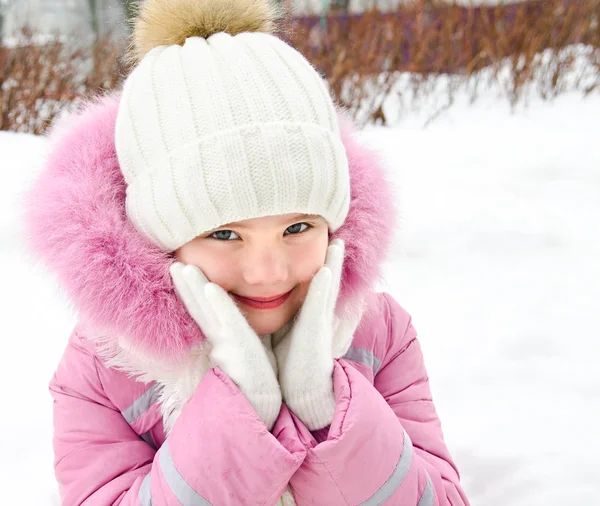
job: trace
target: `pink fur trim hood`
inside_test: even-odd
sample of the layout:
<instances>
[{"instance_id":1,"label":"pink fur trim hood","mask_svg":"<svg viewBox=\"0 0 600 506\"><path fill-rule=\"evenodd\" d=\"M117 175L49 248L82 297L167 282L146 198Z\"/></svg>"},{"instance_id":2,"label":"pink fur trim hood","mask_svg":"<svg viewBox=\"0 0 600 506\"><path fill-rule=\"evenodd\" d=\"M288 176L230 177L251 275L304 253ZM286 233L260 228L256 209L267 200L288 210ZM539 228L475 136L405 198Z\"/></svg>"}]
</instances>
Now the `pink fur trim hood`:
<instances>
[{"instance_id":1,"label":"pink fur trim hood","mask_svg":"<svg viewBox=\"0 0 600 506\"><path fill-rule=\"evenodd\" d=\"M130 347L156 358L169 361L183 359L192 345L199 343L204 337L179 300L170 278L169 267L174 260L173 255L163 252L139 234L127 218L125 211L126 185L119 167L115 149L114 132L120 94L114 94L85 103L78 112L62 118L49 133L50 149L44 167L25 197L25 228L29 246L57 277L76 307L82 320L112 335L126 339ZM340 115L339 120L350 168L351 202L347 220L334 236L345 240L346 252L338 309L357 299L373 288L388 249L394 225L395 210L390 186L376 156L353 139L351 123Z\"/></svg>"}]
</instances>

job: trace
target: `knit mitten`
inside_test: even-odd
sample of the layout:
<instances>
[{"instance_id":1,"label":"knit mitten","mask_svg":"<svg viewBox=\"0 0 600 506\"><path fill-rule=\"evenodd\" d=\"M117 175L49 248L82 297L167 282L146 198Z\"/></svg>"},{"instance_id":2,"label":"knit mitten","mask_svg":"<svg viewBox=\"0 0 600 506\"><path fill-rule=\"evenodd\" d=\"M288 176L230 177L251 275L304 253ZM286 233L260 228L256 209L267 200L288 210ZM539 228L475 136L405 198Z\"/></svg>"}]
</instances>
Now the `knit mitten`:
<instances>
[{"instance_id":1,"label":"knit mitten","mask_svg":"<svg viewBox=\"0 0 600 506\"><path fill-rule=\"evenodd\" d=\"M177 262L171 266L170 273L177 291L190 314L199 326L212 346L210 360L231 378L241 390L269 430L273 427L280 410L282 399L281 392L273 365L269 358L269 350L266 343L255 333L230 296L217 284L209 282L200 269L192 265L187 265Z\"/></svg>"},{"instance_id":2,"label":"knit mitten","mask_svg":"<svg viewBox=\"0 0 600 506\"><path fill-rule=\"evenodd\" d=\"M335 409L335 401L332 375L334 366L332 348L336 324L335 319L335 307L339 291L344 253L344 242L338 239L331 242L328 248L325 264L312 279L307 295L299 314L287 333L274 349L279 371L279 380L284 400L292 412L312 431L323 428L331 423Z\"/></svg>"}]
</instances>

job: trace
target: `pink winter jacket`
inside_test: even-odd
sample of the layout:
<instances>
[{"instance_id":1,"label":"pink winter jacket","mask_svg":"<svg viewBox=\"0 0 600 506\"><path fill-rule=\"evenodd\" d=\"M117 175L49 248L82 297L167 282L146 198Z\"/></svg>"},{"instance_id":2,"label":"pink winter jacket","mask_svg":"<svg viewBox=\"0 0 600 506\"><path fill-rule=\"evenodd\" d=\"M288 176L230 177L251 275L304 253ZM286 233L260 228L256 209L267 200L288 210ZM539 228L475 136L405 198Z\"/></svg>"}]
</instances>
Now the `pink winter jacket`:
<instances>
[{"instance_id":1,"label":"pink winter jacket","mask_svg":"<svg viewBox=\"0 0 600 506\"><path fill-rule=\"evenodd\" d=\"M117 370L105 367L84 335L76 328L49 387L54 399L56 473L64 506L147 505L272 505L282 495L289 481L297 505L332 505L387 504L407 506L444 505L460 506L468 504L459 483L459 476L446 447L432 400L420 346L409 316L388 294L371 294L365 314L347 354L335 364L334 379L337 409L331 426L313 436L284 405L272 433L268 431L234 383L219 369L211 369L204 377L166 438L158 407L155 385L137 382Z\"/></svg>"},{"instance_id":2,"label":"pink winter jacket","mask_svg":"<svg viewBox=\"0 0 600 506\"><path fill-rule=\"evenodd\" d=\"M340 128L349 163L351 200L348 218L333 237L345 240L346 252L336 313L342 318L364 304L364 313L349 348L337 351L333 378L337 406L332 425L313 434L283 405L274 429L269 432L235 384L219 368L210 368L202 361L205 338L177 296L168 271L175 258L145 240L125 217L125 186L114 147L114 130L120 95L114 94L84 105L81 110L60 120L51 131L48 159L25 199L26 230L31 248L55 275L77 309L81 322L74 331L49 387L54 400L55 471L63 506L152 505L156 506L239 505L271 505L275 504L330 505L468 506L457 471L448 452L432 400L422 354L410 317L389 295L372 292L394 230L394 201L382 167L375 155L355 140L350 123L340 117Z\"/></svg>"}]
</instances>

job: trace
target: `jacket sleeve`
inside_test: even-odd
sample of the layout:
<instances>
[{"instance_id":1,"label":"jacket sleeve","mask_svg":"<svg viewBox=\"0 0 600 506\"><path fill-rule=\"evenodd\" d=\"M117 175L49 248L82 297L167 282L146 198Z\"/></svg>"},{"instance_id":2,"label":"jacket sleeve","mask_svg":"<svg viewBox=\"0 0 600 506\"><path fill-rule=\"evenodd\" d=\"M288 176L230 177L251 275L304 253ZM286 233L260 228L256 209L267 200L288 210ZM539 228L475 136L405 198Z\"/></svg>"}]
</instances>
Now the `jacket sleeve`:
<instances>
[{"instance_id":1,"label":"jacket sleeve","mask_svg":"<svg viewBox=\"0 0 600 506\"><path fill-rule=\"evenodd\" d=\"M291 479L292 489L298 505L320 504L319 497L328 497L328 504L360 505L383 504L407 506L468 506L468 501L459 482L459 475L452 461L443 439L440 423L433 404L421 350L409 317L395 301L386 295L388 306L388 350L373 384L344 359L336 360L334 371L334 387L336 399L336 410L332 424L326 429L321 443L312 438L305 461Z\"/></svg>"},{"instance_id":2,"label":"jacket sleeve","mask_svg":"<svg viewBox=\"0 0 600 506\"><path fill-rule=\"evenodd\" d=\"M50 384L50 390L53 397L55 473L59 486L62 506L179 506L183 504L206 505L255 505L274 504L305 456L306 449L296 438L284 437L291 432L281 420L272 433L284 435L278 438L269 432L235 384L220 369L212 369L204 377L192 397L185 405L170 434L158 451L139 438L104 392L98 375L96 357L70 343Z\"/></svg>"}]
</instances>

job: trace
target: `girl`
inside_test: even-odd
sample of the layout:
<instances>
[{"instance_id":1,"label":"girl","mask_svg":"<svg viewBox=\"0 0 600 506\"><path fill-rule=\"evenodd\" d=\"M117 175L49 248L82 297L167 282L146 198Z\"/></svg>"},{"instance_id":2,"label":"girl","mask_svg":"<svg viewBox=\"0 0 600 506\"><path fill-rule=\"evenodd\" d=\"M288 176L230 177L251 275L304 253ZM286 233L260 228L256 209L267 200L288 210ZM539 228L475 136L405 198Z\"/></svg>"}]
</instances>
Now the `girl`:
<instances>
[{"instance_id":1,"label":"girl","mask_svg":"<svg viewBox=\"0 0 600 506\"><path fill-rule=\"evenodd\" d=\"M271 34L275 17L267 0L145 0L136 19L132 50L136 65L120 92L89 103L74 115L61 119L52 131L49 159L27 198L27 226L32 246L67 288L80 318L49 387L54 400L55 471L63 506L152 505L350 505L367 504L464 506L468 504L444 441L431 397L421 351L409 315L388 295L371 291L393 231L392 197L375 157L352 138L350 126L337 114L322 78L299 53Z\"/></svg>"}]
</instances>

